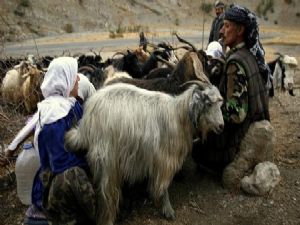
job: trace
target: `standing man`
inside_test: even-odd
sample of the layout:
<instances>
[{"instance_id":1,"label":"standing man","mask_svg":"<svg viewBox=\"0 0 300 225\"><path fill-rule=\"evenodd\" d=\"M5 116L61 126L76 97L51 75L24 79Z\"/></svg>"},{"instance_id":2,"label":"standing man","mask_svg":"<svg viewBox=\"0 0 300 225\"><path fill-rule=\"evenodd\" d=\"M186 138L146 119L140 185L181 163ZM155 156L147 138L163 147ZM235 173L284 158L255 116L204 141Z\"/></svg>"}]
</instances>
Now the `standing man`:
<instances>
[{"instance_id":1,"label":"standing man","mask_svg":"<svg viewBox=\"0 0 300 225\"><path fill-rule=\"evenodd\" d=\"M205 143L198 143L193 152L193 158L199 166L203 165L210 168L221 169L224 186L230 189L234 189L239 188L241 179L245 176L247 171L253 169L255 165L263 161L272 161L269 153L273 151L274 136L274 132L269 120L270 120L268 104L268 92L262 76L264 72L264 67L259 65L264 63L264 52L259 43L258 25L256 16L246 8L237 5L233 5L224 13L224 25L220 31L223 36L224 44L230 48L226 55L226 59L224 71L220 83L219 88L224 100L222 110L225 123L224 131L219 135L211 134L207 139ZM200 149L207 149L207 151L196 151Z\"/></svg>"},{"instance_id":2,"label":"standing man","mask_svg":"<svg viewBox=\"0 0 300 225\"><path fill-rule=\"evenodd\" d=\"M219 41L220 37L220 29L222 28L223 24L224 10L225 6L223 2L219 1L216 1L215 4L215 10L216 16L213 21L210 32L208 44L213 41Z\"/></svg>"},{"instance_id":3,"label":"standing man","mask_svg":"<svg viewBox=\"0 0 300 225\"><path fill-rule=\"evenodd\" d=\"M140 36L140 41L139 46L143 48L142 49L146 52L147 51L147 47L148 41L143 31L141 33L140 31L139 38Z\"/></svg>"}]
</instances>

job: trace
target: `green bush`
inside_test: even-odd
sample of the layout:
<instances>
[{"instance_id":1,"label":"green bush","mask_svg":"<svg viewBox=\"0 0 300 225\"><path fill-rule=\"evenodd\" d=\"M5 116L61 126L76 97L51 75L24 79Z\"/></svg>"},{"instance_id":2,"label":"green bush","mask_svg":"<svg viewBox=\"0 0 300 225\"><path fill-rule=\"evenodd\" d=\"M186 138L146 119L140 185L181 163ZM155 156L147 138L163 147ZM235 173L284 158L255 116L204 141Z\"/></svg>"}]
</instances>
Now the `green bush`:
<instances>
[{"instance_id":1,"label":"green bush","mask_svg":"<svg viewBox=\"0 0 300 225\"><path fill-rule=\"evenodd\" d=\"M109 38L122 38L123 36L123 34L121 33L117 33L113 31L109 31Z\"/></svg>"},{"instance_id":2,"label":"green bush","mask_svg":"<svg viewBox=\"0 0 300 225\"><path fill-rule=\"evenodd\" d=\"M208 14L212 11L213 7L214 6L210 3L202 3L201 6L201 10L206 13Z\"/></svg>"},{"instance_id":3,"label":"green bush","mask_svg":"<svg viewBox=\"0 0 300 225\"><path fill-rule=\"evenodd\" d=\"M261 0L256 9L256 11L259 17L260 16L266 16L268 11L272 12L273 14L274 10L274 0Z\"/></svg>"},{"instance_id":4,"label":"green bush","mask_svg":"<svg viewBox=\"0 0 300 225\"><path fill-rule=\"evenodd\" d=\"M137 3L136 0L131 0L129 1L132 6L133 6Z\"/></svg>"},{"instance_id":5,"label":"green bush","mask_svg":"<svg viewBox=\"0 0 300 225\"><path fill-rule=\"evenodd\" d=\"M115 32L118 34L121 34L125 32L126 31L126 27L122 27L122 25L123 24L119 23L117 28Z\"/></svg>"},{"instance_id":6,"label":"green bush","mask_svg":"<svg viewBox=\"0 0 300 225\"><path fill-rule=\"evenodd\" d=\"M300 17L300 12L297 12L296 15L298 17Z\"/></svg>"},{"instance_id":7,"label":"green bush","mask_svg":"<svg viewBox=\"0 0 300 225\"><path fill-rule=\"evenodd\" d=\"M142 26L140 25L135 25L131 26L128 26L126 30L128 31L126 32L133 33L140 32L142 30Z\"/></svg>"},{"instance_id":8,"label":"green bush","mask_svg":"<svg viewBox=\"0 0 300 225\"><path fill-rule=\"evenodd\" d=\"M29 7L30 5L29 0L20 0L20 6L25 7Z\"/></svg>"},{"instance_id":9,"label":"green bush","mask_svg":"<svg viewBox=\"0 0 300 225\"><path fill-rule=\"evenodd\" d=\"M179 26L179 18L176 18L175 21L175 25L178 26Z\"/></svg>"},{"instance_id":10,"label":"green bush","mask_svg":"<svg viewBox=\"0 0 300 225\"><path fill-rule=\"evenodd\" d=\"M110 38L114 38L123 37L123 33L127 32L130 33L139 33L140 31L149 32L149 27L147 26L138 25L134 25L126 27L127 26L122 26L120 22L115 30L110 29L109 32L109 36Z\"/></svg>"},{"instance_id":11,"label":"green bush","mask_svg":"<svg viewBox=\"0 0 300 225\"><path fill-rule=\"evenodd\" d=\"M25 12L24 11L17 8L17 9L14 10L14 14L17 16L23 17L25 14Z\"/></svg>"},{"instance_id":12,"label":"green bush","mask_svg":"<svg viewBox=\"0 0 300 225\"><path fill-rule=\"evenodd\" d=\"M287 4L292 4L293 2L293 0L285 0L283 1Z\"/></svg>"},{"instance_id":13,"label":"green bush","mask_svg":"<svg viewBox=\"0 0 300 225\"><path fill-rule=\"evenodd\" d=\"M62 28L66 31L65 32L69 33L73 33L74 32L73 25L69 23L65 24L66 25Z\"/></svg>"}]
</instances>

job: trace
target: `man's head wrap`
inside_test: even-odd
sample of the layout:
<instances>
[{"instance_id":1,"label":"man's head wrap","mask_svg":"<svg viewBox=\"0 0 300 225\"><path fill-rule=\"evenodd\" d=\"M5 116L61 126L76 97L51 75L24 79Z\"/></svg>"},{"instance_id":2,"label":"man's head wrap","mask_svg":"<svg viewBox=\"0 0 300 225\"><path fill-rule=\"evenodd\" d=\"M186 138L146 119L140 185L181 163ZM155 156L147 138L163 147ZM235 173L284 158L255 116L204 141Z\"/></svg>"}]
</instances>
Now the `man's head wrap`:
<instances>
[{"instance_id":1,"label":"man's head wrap","mask_svg":"<svg viewBox=\"0 0 300 225\"><path fill-rule=\"evenodd\" d=\"M228 20L245 26L244 40L247 47L254 56L256 57L260 71L265 81L267 82L269 78L270 74L270 70L268 66L265 62L264 55L265 57L265 52L263 48L259 39L259 31L257 18L255 14L248 9L247 8L236 5L232 4L234 5L230 5L229 9L225 11L224 20Z\"/></svg>"},{"instance_id":2,"label":"man's head wrap","mask_svg":"<svg viewBox=\"0 0 300 225\"><path fill-rule=\"evenodd\" d=\"M231 5L229 9L225 11L224 20L228 20L234 22L238 24L241 24L245 26L245 34L244 34L246 46L250 49L256 43L259 35L258 24L256 15L249 10L247 8L236 5Z\"/></svg>"},{"instance_id":3,"label":"man's head wrap","mask_svg":"<svg viewBox=\"0 0 300 225\"><path fill-rule=\"evenodd\" d=\"M224 3L220 1L216 1L215 4L215 8L219 7L223 7L224 9L225 5Z\"/></svg>"}]
</instances>

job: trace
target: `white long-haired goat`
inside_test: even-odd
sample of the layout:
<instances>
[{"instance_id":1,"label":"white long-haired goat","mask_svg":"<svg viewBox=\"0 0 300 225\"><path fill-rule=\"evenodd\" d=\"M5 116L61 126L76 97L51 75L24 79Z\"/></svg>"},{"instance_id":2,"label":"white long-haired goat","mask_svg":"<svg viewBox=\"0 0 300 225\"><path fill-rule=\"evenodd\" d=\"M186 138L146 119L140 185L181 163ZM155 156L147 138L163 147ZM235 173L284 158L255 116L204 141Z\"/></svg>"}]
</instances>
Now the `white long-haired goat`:
<instances>
[{"instance_id":1,"label":"white long-haired goat","mask_svg":"<svg viewBox=\"0 0 300 225\"><path fill-rule=\"evenodd\" d=\"M204 139L208 131L222 132L224 123L221 111L222 98L217 88L211 85L198 82L189 87L181 95L173 96L159 92L141 89L129 84L113 84L97 91L86 103L83 117L78 127L70 130L65 137L68 148L74 150L87 149L87 157L96 187L98 207L97 224L112 225L115 219L121 196L121 187L124 181L132 184L148 177L148 188L155 202L161 205L162 212L165 217L175 219L175 213L169 200L168 189L174 175L181 167L188 153L192 150L193 136L200 133Z\"/></svg>"}]
</instances>

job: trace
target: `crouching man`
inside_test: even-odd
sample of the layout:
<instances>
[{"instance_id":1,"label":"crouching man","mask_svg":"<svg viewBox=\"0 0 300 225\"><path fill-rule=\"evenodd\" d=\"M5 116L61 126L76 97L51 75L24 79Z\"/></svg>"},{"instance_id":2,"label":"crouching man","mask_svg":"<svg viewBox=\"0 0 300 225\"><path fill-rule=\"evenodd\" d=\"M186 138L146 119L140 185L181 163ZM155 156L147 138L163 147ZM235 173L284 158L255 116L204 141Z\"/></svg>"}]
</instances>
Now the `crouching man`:
<instances>
[{"instance_id":1,"label":"crouching man","mask_svg":"<svg viewBox=\"0 0 300 225\"><path fill-rule=\"evenodd\" d=\"M222 108L225 125L223 133L219 135L214 134L210 134L204 142L202 140L194 145L193 157L198 166L220 171L222 174L223 183L226 188L233 189L238 189L242 178L260 162L268 160L272 161L273 157L274 131L269 121L268 95L268 91L262 76L266 69L264 58L264 51L259 41L258 26L256 16L247 9L234 4L225 12L224 19L224 24L220 31L223 34L224 42L230 49L226 54L225 71L221 79L219 89L224 99L224 103Z\"/></svg>"}]
</instances>

